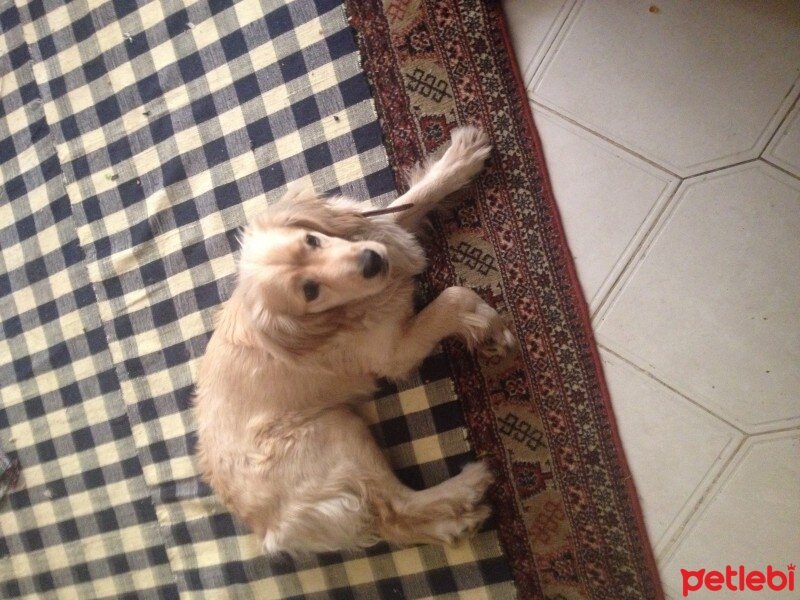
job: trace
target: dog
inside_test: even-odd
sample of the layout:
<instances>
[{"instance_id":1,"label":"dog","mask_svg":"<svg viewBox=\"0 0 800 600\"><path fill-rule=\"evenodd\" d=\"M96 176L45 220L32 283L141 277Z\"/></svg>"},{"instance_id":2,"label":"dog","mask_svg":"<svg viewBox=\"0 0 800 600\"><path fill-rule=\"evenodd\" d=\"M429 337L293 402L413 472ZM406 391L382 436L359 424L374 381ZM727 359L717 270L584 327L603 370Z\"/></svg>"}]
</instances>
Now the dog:
<instances>
[{"instance_id":1,"label":"dog","mask_svg":"<svg viewBox=\"0 0 800 600\"><path fill-rule=\"evenodd\" d=\"M414 278L427 264L416 236L425 217L439 202L468 184L481 170L491 150L487 136L476 127L455 128L450 145L440 159L417 168L411 175L409 190L389 206L389 214L369 217L366 206L345 198L321 198L310 187L292 186L284 197L243 228L236 287L217 316L216 326L200 365L194 403L198 439L197 456L200 473L226 505L261 539L265 553L294 555L366 547L383 540L400 545L424 543L450 544L473 533L491 512L482 499L494 476L484 462L471 462L457 475L429 489L414 491L398 481L364 422L354 409L354 403L374 391L376 378L401 379L416 368L442 339L459 335L471 348L489 348L494 355L508 353L516 341L495 310L467 287L449 287L417 315L413 308Z\"/></svg>"}]
</instances>

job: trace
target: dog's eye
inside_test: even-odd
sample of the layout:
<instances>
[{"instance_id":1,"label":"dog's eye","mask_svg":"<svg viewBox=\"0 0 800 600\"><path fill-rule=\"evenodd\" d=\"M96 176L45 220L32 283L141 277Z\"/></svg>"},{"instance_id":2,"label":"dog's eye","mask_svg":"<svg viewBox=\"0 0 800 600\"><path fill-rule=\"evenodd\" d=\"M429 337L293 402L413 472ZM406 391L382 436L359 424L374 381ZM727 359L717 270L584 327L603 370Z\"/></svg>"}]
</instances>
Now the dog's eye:
<instances>
[{"instance_id":1,"label":"dog's eye","mask_svg":"<svg viewBox=\"0 0 800 600\"><path fill-rule=\"evenodd\" d=\"M310 247L315 248L319 247L320 245L320 240L318 237L311 234L307 234L306 237L306 242Z\"/></svg>"},{"instance_id":2,"label":"dog's eye","mask_svg":"<svg viewBox=\"0 0 800 600\"><path fill-rule=\"evenodd\" d=\"M316 299L319 295L319 283L312 281L306 281L303 285L303 292L306 300L310 302Z\"/></svg>"}]
</instances>

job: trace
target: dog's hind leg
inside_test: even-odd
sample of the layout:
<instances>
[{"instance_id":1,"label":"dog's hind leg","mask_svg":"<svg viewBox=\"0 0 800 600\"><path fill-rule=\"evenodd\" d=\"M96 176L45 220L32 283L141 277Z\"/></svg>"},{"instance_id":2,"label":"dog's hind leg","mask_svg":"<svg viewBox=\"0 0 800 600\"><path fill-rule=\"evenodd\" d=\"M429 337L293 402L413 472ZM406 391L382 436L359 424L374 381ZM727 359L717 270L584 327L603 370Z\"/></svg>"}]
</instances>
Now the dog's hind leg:
<instances>
[{"instance_id":1,"label":"dog's hind leg","mask_svg":"<svg viewBox=\"0 0 800 600\"><path fill-rule=\"evenodd\" d=\"M449 195L466 186L481 170L491 150L488 136L481 130L470 126L456 128L451 134L451 144L442 157L435 161L420 165L410 174L410 187L408 191L393 202L390 207L409 205L412 207L394 214L396 222L409 231L415 231L426 214L434 209L439 202Z\"/></svg>"},{"instance_id":2,"label":"dog's hind leg","mask_svg":"<svg viewBox=\"0 0 800 600\"><path fill-rule=\"evenodd\" d=\"M382 457L376 454L372 468L378 468L368 480L361 480L359 493L341 490L334 495L329 494L330 490L320 490L319 496L294 503L282 513L278 522L267 528L263 534L263 549L268 556L283 552L297 556L306 554L369 546L382 540L401 545L424 543L450 544L472 534L490 514L490 508L482 502L486 490L493 480L493 476L484 462L470 463L457 475L433 487L420 491L415 491L403 485L389 469Z\"/></svg>"},{"instance_id":3,"label":"dog's hind leg","mask_svg":"<svg viewBox=\"0 0 800 600\"><path fill-rule=\"evenodd\" d=\"M263 537L263 550L269 555L285 552L295 555L333 551L345 548L353 548L372 545L378 541L375 537L369 535L369 514L363 509L362 500L358 495L344 491L328 495L323 492L320 497L294 503L284 510L278 523L267 529Z\"/></svg>"},{"instance_id":4,"label":"dog's hind leg","mask_svg":"<svg viewBox=\"0 0 800 600\"><path fill-rule=\"evenodd\" d=\"M414 491L404 486L394 490L381 490L372 496L372 508L376 515L374 527L378 536L390 542L404 545L418 543L452 543L473 533L490 514L489 506L481 503L487 487L493 482L493 475L483 462L469 463L460 474L430 488L420 491Z\"/></svg>"}]
</instances>

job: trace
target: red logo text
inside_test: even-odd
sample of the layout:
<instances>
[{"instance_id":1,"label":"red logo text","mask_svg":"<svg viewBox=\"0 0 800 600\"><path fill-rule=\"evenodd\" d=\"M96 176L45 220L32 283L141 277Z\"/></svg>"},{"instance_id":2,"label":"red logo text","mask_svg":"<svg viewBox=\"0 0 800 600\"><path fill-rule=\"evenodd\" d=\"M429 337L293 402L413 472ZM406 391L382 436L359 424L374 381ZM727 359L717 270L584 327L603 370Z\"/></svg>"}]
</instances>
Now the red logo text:
<instances>
[{"instance_id":1,"label":"red logo text","mask_svg":"<svg viewBox=\"0 0 800 600\"><path fill-rule=\"evenodd\" d=\"M766 571L756 570L749 571L741 564L737 568L727 565L724 571L700 569L696 570L681 569L682 581L682 593L685 598L691 593L703 589L710 591L718 591L725 589L732 591L758 591L765 590L780 591L784 590L795 591L795 564L788 564L785 571L767 565Z\"/></svg>"}]
</instances>

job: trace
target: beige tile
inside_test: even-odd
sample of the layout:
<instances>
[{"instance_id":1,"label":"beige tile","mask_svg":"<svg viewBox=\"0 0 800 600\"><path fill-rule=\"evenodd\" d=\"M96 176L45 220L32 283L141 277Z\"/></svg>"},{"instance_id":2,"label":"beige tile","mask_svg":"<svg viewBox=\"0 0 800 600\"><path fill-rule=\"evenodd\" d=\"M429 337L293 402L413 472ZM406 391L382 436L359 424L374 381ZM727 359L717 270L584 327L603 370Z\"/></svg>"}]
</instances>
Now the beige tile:
<instances>
[{"instance_id":1,"label":"beige tile","mask_svg":"<svg viewBox=\"0 0 800 600\"><path fill-rule=\"evenodd\" d=\"M764 155L765 158L774 164L787 170L800 178L800 101L795 106L770 143Z\"/></svg>"},{"instance_id":2,"label":"beige tile","mask_svg":"<svg viewBox=\"0 0 800 600\"><path fill-rule=\"evenodd\" d=\"M534 107L534 117L541 138L554 192L584 293L592 309L599 305L663 205L677 186L677 179L555 115Z\"/></svg>"},{"instance_id":3,"label":"beige tile","mask_svg":"<svg viewBox=\"0 0 800 600\"><path fill-rule=\"evenodd\" d=\"M800 430L753 437L746 441L685 530L675 550L661 565L662 580L670 595L675 599L683 597L680 569L694 570L702 568L725 571L727 564L736 569L742 564L748 570L765 570L768 564L785 572L788 563L797 563L800 552ZM796 580L794 591L775 592L771 590L736 592L726 590L689 593L688 598L730 599L797 598L800 586Z\"/></svg>"},{"instance_id":4,"label":"beige tile","mask_svg":"<svg viewBox=\"0 0 800 600\"><path fill-rule=\"evenodd\" d=\"M744 438L738 431L605 350L601 355L625 452L639 495L649 535L657 554L665 548L692 512L707 489Z\"/></svg>"},{"instance_id":5,"label":"beige tile","mask_svg":"<svg viewBox=\"0 0 800 600\"><path fill-rule=\"evenodd\" d=\"M683 177L759 156L797 94L796 86L800 57L800 4L795 0L693 2L689 0L660 0L652 3L630 0L614 2L585 1L573 11L531 84L534 99L645 156Z\"/></svg>"},{"instance_id":6,"label":"beige tile","mask_svg":"<svg viewBox=\"0 0 800 600\"><path fill-rule=\"evenodd\" d=\"M563 24L571 7L575 4L575 0L538 0L534 2L527 0L503 0L503 5L512 39L513 46L524 81L528 83L534 71L541 61L560 28Z\"/></svg>"},{"instance_id":7,"label":"beige tile","mask_svg":"<svg viewBox=\"0 0 800 600\"><path fill-rule=\"evenodd\" d=\"M600 314L599 340L687 396L748 431L755 432L800 425L800 230L800 182L761 161L685 181L668 209L649 245L630 272L623 275L619 293L613 296L608 309Z\"/></svg>"}]
</instances>

